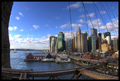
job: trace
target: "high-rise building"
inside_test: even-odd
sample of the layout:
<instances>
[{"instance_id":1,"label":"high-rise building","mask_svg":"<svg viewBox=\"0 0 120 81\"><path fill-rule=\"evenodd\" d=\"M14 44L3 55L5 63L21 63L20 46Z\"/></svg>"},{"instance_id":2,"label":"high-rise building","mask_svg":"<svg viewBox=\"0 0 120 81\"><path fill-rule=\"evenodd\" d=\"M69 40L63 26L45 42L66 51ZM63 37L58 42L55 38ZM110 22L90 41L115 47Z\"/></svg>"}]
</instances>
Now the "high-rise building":
<instances>
[{"instance_id":1,"label":"high-rise building","mask_svg":"<svg viewBox=\"0 0 120 81\"><path fill-rule=\"evenodd\" d=\"M56 41L55 50L56 55L58 52L58 44L57 40L58 42L58 38Z\"/></svg>"},{"instance_id":2,"label":"high-rise building","mask_svg":"<svg viewBox=\"0 0 120 81\"><path fill-rule=\"evenodd\" d=\"M75 52L77 52L77 36L75 34Z\"/></svg>"},{"instance_id":3,"label":"high-rise building","mask_svg":"<svg viewBox=\"0 0 120 81\"><path fill-rule=\"evenodd\" d=\"M72 52L72 39L68 39L67 37L66 42L66 52Z\"/></svg>"},{"instance_id":4,"label":"high-rise building","mask_svg":"<svg viewBox=\"0 0 120 81\"><path fill-rule=\"evenodd\" d=\"M91 44L92 48L91 52L93 52L93 54L96 50L96 37L93 33L93 35L91 35Z\"/></svg>"},{"instance_id":5,"label":"high-rise building","mask_svg":"<svg viewBox=\"0 0 120 81\"><path fill-rule=\"evenodd\" d=\"M74 33L72 33L72 52L75 52L75 40Z\"/></svg>"},{"instance_id":6,"label":"high-rise building","mask_svg":"<svg viewBox=\"0 0 120 81\"><path fill-rule=\"evenodd\" d=\"M115 38L113 40L113 49L114 51L118 51L118 40L119 39Z\"/></svg>"},{"instance_id":7,"label":"high-rise building","mask_svg":"<svg viewBox=\"0 0 120 81\"><path fill-rule=\"evenodd\" d=\"M58 52L61 52L65 50L65 46L64 33L63 32L59 32L58 37Z\"/></svg>"},{"instance_id":8,"label":"high-rise building","mask_svg":"<svg viewBox=\"0 0 120 81\"><path fill-rule=\"evenodd\" d=\"M80 27L76 33L77 39L77 52L81 52L81 32Z\"/></svg>"},{"instance_id":9,"label":"high-rise building","mask_svg":"<svg viewBox=\"0 0 120 81\"><path fill-rule=\"evenodd\" d=\"M101 49L101 33L99 33L97 38L96 41L96 49L102 50Z\"/></svg>"},{"instance_id":10,"label":"high-rise building","mask_svg":"<svg viewBox=\"0 0 120 81\"><path fill-rule=\"evenodd\" d=\"M96 39L97 37L97 29L93 28L91 28L91 35L95 35Z\"/></svg>"},{"instance_id":11,"label":"high-rise building","mask_svg":"<svg viewBox=\"0 0 120 81\"><path fill-rule=\"evenodd\" d=\"M93 52L93 54L96 50L96 43L97 33L97 29L93 28L91 28L91 38L92 50L91 52Z\"/></svg>"},{"instance_id":12,"label":"high-rise building","mask_svg":"<svg viewBox=\"0 0 120 81\"><path fill-rule=\"evenodd\" d=\"M55 48L57 37L53 36L51 39L51 52L54 53L55 53Z\"/></svg>"},{"instance_id":13,"label":"high-rise building","mask_svg":"<svg viewBox=\"0 0 120 81\"><path fill-rule=\"evenodd\" d=\"M49 52L55 53L55 48L57 37L53 36L50 36L49 39Z\"/></svg>"},{"instance_id":14,"label":"high-rise building","mask_svg":"<svg viewBox=\"0 0 120 81\"><path fill-rule=\"evenodd\" d=\"M88 35L87 38L88 48L88 52L91 52L92 49L91 44L91 36Z\"/></svg>"},{"instance_id":15,"label":"high-rise building","mask_svg":"<svg viewBox=\"0 0 120 81\"><path fill-rule=\"evenodd\" d=\"M82 33L81 36L81 52L86 53L84 52L88 52L88 48L87 44L88 46L87 39L87 33Z\"/></svg>"},{"instance_id":16,"label":"high-rise building","mask_svg":"<svg viewBox=\"0 0 120 81\"><path fill-rule=\"evenodd\" d=\"M88 51L87 42L87 33L81 33L81 32L80 28L79 28L76 34L77 38L77 52L87 52Z\"/></svg>"},{"instance_id":17,"label":"high-rise building","mask_svg":"<svg viewBox=\"0 0 120 81\"><path fill-rule=\"evenodd\" d=\"M102 44L104 40L107 40L107 42L110 46L111 44L111 36L110 32L104 32L106 33L102 33L101 39L102 37Z\"/></svg>"}]
</instances>

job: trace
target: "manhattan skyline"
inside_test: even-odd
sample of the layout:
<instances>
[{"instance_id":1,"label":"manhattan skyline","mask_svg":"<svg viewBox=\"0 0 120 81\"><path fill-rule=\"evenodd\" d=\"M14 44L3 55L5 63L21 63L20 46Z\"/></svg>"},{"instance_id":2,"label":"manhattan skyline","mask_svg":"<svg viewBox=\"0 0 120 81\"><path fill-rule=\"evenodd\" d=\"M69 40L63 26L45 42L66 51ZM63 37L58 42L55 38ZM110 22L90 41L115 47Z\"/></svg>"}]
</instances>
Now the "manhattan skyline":
<instances>
[{"instance_id":1,"label":"manhattan skyline","mask_svg":"<svg viewBox=\"0 0 120 81\"><path fill-rule=\"evenodd\" d=\"M8 26L9 31L10 47L12 49L17 48L36 49L49 49L49 36L53 36L51 35L57 36L60 31L61 33L61 31L65 34L65 38L71 38L71 32L69 7L69 2L14 2L10 18L9 27ZM70 2L71 13L72 25L72 30L75 34L80 26L81 32L83 32L84 34L85 31L90 32L87 34L91 35L91 31L90 30L92 27L89 17L90 17L94 26L98 31L98 32L102 33L106 32L106 25L108 26L108 30L111 34L111 38L114 38L114 33L115 35L117 30L118 32L118 2L102 2L102 3L106 9L106 10L102 8L100 2L95 2L95 3L99 9L100 12L97 11L97 14L98 18L96 18L96 11L95 13L93 2L84 2L86 8L88 12L88 15L86 12L86 16L85 15L85 11L83 6L81 2ZM102 30L98 30L97 23L98 20L99 21L100 29ZM85 16L87 18L88 22L88 31L87 31L87 27ZM106 21L106 22L103 23L101 16L103 16ZM112 27L112 25L111 21L112 20L113 22L115 27ZM112 13L108 13L112 11L115 15L115 19ZM109 6L108 8L105 4L108 4ZM110 3L112 6L112 4L115 5L110 7ZM111 20L109 18L109 15L111 18Z\"/></svg>"}]
</instances>

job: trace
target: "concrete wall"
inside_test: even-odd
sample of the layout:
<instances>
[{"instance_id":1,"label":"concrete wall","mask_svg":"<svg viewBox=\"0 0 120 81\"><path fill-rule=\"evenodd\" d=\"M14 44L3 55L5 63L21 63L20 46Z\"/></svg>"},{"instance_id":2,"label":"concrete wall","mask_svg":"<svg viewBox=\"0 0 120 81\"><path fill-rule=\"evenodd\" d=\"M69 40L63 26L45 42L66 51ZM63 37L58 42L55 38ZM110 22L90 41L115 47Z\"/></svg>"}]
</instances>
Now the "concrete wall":
<instances>
[{"instance_id":1,"label":"concrete wall","mask_svg":"<svg viewBox=\"0 0 120 81\"><path fill-rule=\"evenodd\" d=\"M2 42L1 46L2 44L1 50L2 48L1 52L2 51L1 55L2 61L2 67L6 68L10 68L10 49L9 36L8 29L10 16L13 3L14 2L0 2L2 3L1 8L2 9L1 16L2 17L1 22L2 35L1 44Z\"/></svg>"}]
</instances>

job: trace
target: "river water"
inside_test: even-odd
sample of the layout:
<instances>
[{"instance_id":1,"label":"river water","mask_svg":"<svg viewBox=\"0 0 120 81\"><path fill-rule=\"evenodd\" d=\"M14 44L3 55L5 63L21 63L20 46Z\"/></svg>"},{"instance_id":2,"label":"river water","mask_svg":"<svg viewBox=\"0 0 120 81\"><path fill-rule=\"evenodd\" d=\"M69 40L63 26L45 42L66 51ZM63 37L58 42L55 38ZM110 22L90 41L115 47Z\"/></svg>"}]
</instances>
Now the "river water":
<instances>
[{"instance_id":1,"label":"river water","mask_svg":"<svg viewBox=\"0 0 120 81\"><path fill-rule=\"evenodd\" d=\"M76 68L80 67L81 66L71 63L64 63L58 64L55 62L24 62L24 60L26 57L26 53L31 53L40 52L38 51L16 51L16 52L15 54L13 50L10 50L10 58L11 68L14 69L33 69L35 71L49 71L53 70L51 71L56 70L62 70ZM68 74L70 75L59 76L60 79L70 79L71 78L73 74ZM79 79L83 79L87 76L82 75L84 76L79 78ZM41 77L43 78L38 78L41 79L49 79L46 77ZM89 79L92 79L88 77L86 77Z\"/></svg>"}]
</instances>

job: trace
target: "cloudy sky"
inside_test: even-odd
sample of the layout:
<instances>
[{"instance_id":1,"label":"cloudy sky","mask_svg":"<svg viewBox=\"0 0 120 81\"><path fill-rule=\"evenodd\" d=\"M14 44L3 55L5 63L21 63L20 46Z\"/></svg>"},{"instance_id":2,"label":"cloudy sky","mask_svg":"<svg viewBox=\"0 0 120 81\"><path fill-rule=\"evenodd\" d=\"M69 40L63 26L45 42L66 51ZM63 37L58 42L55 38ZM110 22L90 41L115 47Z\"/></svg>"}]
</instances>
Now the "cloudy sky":
<instances>
[{"instance_id":1,"label":"cloudy sky","mask_svg":"<svg viewBox=\"0 0 120 81\"><path fill-rule=\"evenodd\" d=\"M80 27L83 34L86 30L90 36L91 34L91 33L90 29L94 27L94 28L98 29L98 32L103 33L107 31L111 32L112 38L117 37L118 31L118 21L119 23L118 16L118 2L83 2L59 2L18 2L18 1L13 3L13 6L10 18L9 27L8 26L10 43L10 48L16 48L35 49L48 49L49 47L49 35L50 37L52 35L57 36L58 33L62 31L65 35L65 38L70 38L71 36L71 30L70 19L69 6L71 10L72 30L73 34L74 32L75 34L79 27ZM70 7L69 5L70 3Z\"/></svg>"}]
</instances>

